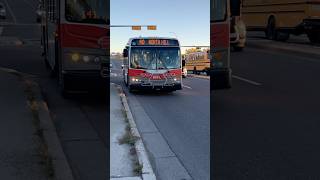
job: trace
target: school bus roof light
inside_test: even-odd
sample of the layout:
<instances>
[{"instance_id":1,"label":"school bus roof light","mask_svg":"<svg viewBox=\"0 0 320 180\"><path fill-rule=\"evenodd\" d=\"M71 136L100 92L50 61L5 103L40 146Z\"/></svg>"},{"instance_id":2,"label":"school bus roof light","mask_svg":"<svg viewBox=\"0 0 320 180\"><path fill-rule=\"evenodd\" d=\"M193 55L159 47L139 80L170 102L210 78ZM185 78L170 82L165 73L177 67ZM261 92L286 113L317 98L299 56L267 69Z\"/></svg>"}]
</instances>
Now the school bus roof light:
<instances>
[{"instance_id":1,"label":"school bus roof light","mask_svg":"<svg viewBox=\"0 0 320 180\"><path fill-rule=\"evenodd\" d=\"M150 30L157 30L157 26L153 25L149 26L147 26L147 29Z\"/></svg>"},{"instance_id":2,"label":"school bus roof light","mask_svg":"<svg viewBox=\"0 0 320 180\"><path fill-rule=\"evenodd\" d=\"M132 26L132 30L141 30L141 26Z\"/></svg>"}]
</instances>

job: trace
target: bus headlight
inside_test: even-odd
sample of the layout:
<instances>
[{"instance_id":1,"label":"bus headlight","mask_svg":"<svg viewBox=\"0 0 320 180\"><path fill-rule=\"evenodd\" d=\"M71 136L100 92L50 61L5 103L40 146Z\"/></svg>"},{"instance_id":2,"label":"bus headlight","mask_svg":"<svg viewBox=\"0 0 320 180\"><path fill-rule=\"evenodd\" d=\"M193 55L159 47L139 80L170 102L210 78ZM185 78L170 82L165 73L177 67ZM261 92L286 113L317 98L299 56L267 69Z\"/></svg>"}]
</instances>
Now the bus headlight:
<instances>
[{"instance_id":1,"label":"bus headlight","mask_svg":"<svg viewBox=\"0 0 320 180\"><path fill-rule=\"evenodd\" d=\"M136 83L141 82L141 79L138 77L132 77L131 80L131 82Z\"/></svg>"},{"instance_id":2,"label":"bus headlight","mask_svg":"<svg viewBox=\"0 0 320 180\"><path fill-rule=\"evenodd\" d=\"M84 58L82 58L85 63L88 63L90 61L90 57L86 55L84 56L82 57Z\"/></svg>"},{"instance_id":3,"label":"bus headlight","mask_svg":"<svg viewBox=\"0 0 320 180\"><path fill-rule=\"evenodd\" d=\"M173 77L172 81L173 79L172 83L180 83L181 82L181 78L177 76L175 77Z\"/></svg>"},{"instance_id":4,"label":"bus headlight","mask_svg":"<svg viewBox=\"0 0 320 180\"><path fill-rule=\"evenodd\" d=\"M71 60L75 62L78 62L80 58L80 55L77 53L73 53L71 56Z\"/></svg>"},{"instance_id":5,"label":"bus headlight","mask_svg":"<svg viewBox=\"0 0 320 180\"><path fill-rule=\"evenodd\" d=\"M103 62L101 61L105 61L103 60L108 58L101 56L96 56L85 54L73 53L69 53L65 56L66 58L66 62L67 60L69 64L99 64Z\"/></svg>"}]
</instances>

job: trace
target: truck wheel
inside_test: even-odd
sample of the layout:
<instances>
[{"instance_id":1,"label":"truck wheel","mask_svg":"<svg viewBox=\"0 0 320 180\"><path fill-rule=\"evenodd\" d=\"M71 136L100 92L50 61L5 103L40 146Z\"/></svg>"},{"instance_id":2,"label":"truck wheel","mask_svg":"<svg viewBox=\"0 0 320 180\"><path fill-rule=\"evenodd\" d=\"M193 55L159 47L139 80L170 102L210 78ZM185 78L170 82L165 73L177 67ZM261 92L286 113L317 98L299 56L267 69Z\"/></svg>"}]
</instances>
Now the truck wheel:
<instances>
[{"instance_id":1,"label":"truck wheel","mask_svg":"<svg viewBox=\"0 0 320 180\"><path fill-rule=\"evenodd\" d=\"M276 27L275 19L274 17L270 17L268 21L268 24L266 28L266 38L270 40L276 39L275 38L276 33L276 29L275 25Z\"/></svg>"},{"instance_id":2,"label":"truck wheel","mask_svg":"<svg viewBox=\"0 0 320 180\"><path fill-rule=\"evenodd\" d=\"M320 43L320 32L308 32L307 34L309 39L311 43Z\"/></svg>"}]
</instances>

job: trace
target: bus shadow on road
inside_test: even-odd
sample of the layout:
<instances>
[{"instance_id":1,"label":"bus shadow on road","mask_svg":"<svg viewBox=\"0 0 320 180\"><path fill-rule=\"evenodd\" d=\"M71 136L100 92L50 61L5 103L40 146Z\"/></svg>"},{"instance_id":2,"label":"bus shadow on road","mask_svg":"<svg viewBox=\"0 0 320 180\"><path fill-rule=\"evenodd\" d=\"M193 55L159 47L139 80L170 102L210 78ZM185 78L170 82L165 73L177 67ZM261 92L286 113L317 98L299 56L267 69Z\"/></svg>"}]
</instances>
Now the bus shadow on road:
<instances>
[{"instance_id":1,"label":"bus shadow on road","mask_svg":"<svg viewBox=\"0 0 320 180\"><path fill-rule=\"evenodd\" d=\"M165 91L157 90L159 91L155 90L146 90L142 91L134 91L130 93L134 95L145 96L174 96L176 92L174 91Z\"/></svg>"},{"instance_id":2,"label":"bus shadow on road","mask_svg":"<svg viewBox=\"0 0 320 180\"><path fill-rule=\"evenodd\" d=\"M105 90L94 90L82 92L71 92L67 94L63 95L61 95L64 99L77 102L80 103L89 103L106 104L108 101L109 103L109 92L106 88Z\"/></svg>"}]
</instances>

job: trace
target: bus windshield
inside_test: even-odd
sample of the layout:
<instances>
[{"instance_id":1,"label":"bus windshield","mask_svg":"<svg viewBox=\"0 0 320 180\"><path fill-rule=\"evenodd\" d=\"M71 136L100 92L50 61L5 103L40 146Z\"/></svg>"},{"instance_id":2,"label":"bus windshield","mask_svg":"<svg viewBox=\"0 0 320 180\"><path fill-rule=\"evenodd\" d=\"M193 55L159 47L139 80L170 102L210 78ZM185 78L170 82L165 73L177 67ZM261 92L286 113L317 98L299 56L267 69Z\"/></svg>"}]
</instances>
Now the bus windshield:
<instances>
[{"instance_id":1,"label":"bus windshield","mask_svg":"<svg viewBox=\"0 0 320 180\"><path fill-rule=\"evenodd\" d=\"M131 50L131 63L130 67L136 69L147 69L151 70L166 69L177 69L181 68L180 52L180 48L176 47L132 47Z\"/></svg>"},{"instance_id":2,"label":"bus windshield","mask_svg":"<svg viewBox=\"0 0 320 180\"><path fill-rule=\"evenodd\" d=\"M108 10L107 12L108 5L106 0L66 0L66 7L65 12L66 20L73 22L81 23L100 24L107 24L108 18Z\"/></svg>"}]
</instances>

